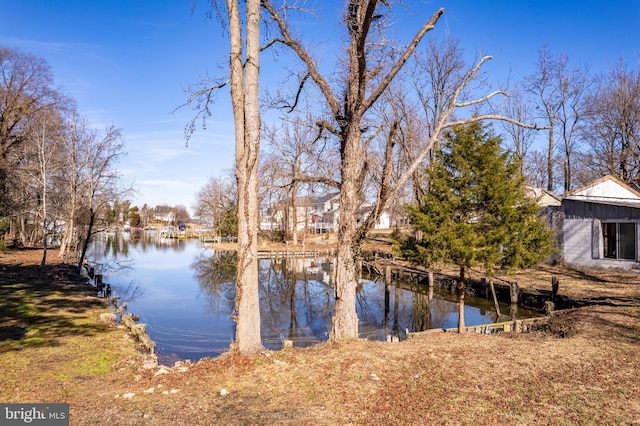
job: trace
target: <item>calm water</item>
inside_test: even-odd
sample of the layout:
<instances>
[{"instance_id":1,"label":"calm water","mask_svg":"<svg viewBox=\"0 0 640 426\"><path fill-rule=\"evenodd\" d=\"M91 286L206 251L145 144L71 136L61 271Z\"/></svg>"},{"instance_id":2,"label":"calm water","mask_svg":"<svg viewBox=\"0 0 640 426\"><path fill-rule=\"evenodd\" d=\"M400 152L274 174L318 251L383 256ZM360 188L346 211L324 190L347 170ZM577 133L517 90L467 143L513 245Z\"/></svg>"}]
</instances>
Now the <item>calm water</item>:
<instances>
[{"instance_id":1,"label":"calm water","mask_svg":"<svg viewBox=\"0 0 640 426\"><path fill-rule=\"evenodd\" d=\"M168 363L181 359L197 360L203 357L216 357L227 350L235 335L235 324L229 317L234 302L235 252L214 252L195 240L162 239L153 230L128 234L105 234L95 237L87 257L98 273L103 273L105 282L111 285L116 296L128 302L128 311L140 316L140 323L146 323L149 336L157 343L156 349L161 362ZM263 344L269 349L280 349L283 339L293 340L295 346L306 346L327 340L333 311L333 293L330 281L331 260L325 258L301 259L261 260L259 264L261 316ZM389 285L364 278L358 288L357 303L361 337L382 340L390 333L404 337L405 330L418 331L430 328L449 328L457 325L456 295L436 290L430 300L427 287L413 283L397 282ZM466 325L495 322L497 318L492 303L486 300L466 296ZM509 306L502 306L500 312L509 312ZM529 314L521 309L517 315Z\"/></svg>"}]
</instances>

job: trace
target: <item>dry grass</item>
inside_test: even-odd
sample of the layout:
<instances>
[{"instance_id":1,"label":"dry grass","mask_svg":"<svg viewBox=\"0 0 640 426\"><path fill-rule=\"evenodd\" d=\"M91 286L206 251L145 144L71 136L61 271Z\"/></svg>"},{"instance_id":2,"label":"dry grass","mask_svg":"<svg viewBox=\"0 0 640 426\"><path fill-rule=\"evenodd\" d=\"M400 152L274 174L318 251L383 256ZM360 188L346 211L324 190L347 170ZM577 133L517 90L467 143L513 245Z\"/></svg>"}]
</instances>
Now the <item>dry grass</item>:
<instances>
[{"instance_id":1,"label":"dry grass","mask_svg":"<svg viewBox=\"0 0 640 426\"><path fill-rule=\"evenodd\" d=\"M0 280L2 324L11 324L15 333L5 333L0 339L0 399L4 402L69 402L72 425L115 424L184 425L307 424L311 425L504 424L640 424L640 388L636 383L640 364L640 307L629 303L592 306L556 314L546 326L534 333L518 335L505 333L493 336L440 333L401 343L360 341L321 344L310 348L261 353L247 358L229 353L217 359L206 359L185 368L172 368L165 373L142 367L142 357L124 332L112 326L99 325L97 318L105 307L88 295L63 266L32 267L23 252L0 255ZM570 291L602 297L608 290L596 280L586 280L582 289L576 276ZM627 298L625 289L619 295Z\"/></svg>"}]
</instances>

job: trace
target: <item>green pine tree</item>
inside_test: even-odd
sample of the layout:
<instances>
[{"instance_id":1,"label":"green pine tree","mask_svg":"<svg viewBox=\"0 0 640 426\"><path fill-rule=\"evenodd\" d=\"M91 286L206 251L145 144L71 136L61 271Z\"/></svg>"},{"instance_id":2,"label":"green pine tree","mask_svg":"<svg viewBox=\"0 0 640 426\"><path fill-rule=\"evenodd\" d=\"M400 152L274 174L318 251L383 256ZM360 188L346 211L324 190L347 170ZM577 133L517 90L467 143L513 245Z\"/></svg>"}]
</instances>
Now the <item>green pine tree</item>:
<instances>
[{"instance_id":1,"label":"green pine tree","mask_svg":"<svg viewBox=\"0 0 640 426\"><path fill-rule=\"evenodd\" d=\"M408 206L409 216L419 237L409 239L402 246L403 254L412 261L430 266L434 264L446 262L456 264L460 270L458 288L460 311L458 326L460 332L464 331L464 306L465 276L467 269L479 264L484 266L488 275L493 275L497 269L521 269L533 266L548 257L552 252L552 233L538 215L539 209L535 201L526 196L523 179L519 171L519 165L510 154L501 148L501 139L494 136L478 122L467 126L456 127L449 133L436 152L436 159L429 171L429 186L425 194L423 205L419 207Z\"/></svg>"}]
</instances>

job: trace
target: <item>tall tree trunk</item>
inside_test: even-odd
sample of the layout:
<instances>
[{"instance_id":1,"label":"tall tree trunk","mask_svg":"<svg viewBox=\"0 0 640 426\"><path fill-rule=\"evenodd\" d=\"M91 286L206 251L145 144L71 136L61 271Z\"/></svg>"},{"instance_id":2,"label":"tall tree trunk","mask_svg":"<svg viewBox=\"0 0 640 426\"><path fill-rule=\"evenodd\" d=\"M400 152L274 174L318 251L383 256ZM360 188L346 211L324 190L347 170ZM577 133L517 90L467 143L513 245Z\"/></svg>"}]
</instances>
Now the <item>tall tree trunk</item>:
<instances>
[{"instance_id":1,"label":"tall tree trunk","mask_svg":"<svg viewBox=\"0 0 640 426\"><path fill-rule=\"evenodd\" d=\"M332 322L331 338L335 340L343 339L358 338L358 319L356 309L356 292L357 282L356 259L358 247L356 215L360 204L359 168L361 159L360 154L360 141L361 135L357 127L360 121L355 119L350 129L345 129L345 135L343 145L343 159L341 167L342 183L340 194L340 214L338 224L338 238L335 281L334 285L335 293L335 312Z\"/></svg>"},{"instance_id":2,"label":"tall tree trunk","mask_svg":"<svg viewBox=\"0 0 640 426\"><path fill-rule=\"evenodd\" d=\"M551 119L549 125L548 155L547 162L547 169L548 179L547 190L553 191L553 162L554 140L554 124L555 124L553 119Z\"/></svg>"},{"instance_id":3,"label":"tall tree trunk","mask_svg":"<svg viewBox=\"0 0 640 426\"><path fill-rule=\"evenodd\" d=\"M82 248L78 262L77 267L79 271L81 270L91 237L95 220L95 215L96 215L95 211L91 207L89 214L89 222L86 234L83 243Z\"/></svg>"},{"instance_id":4,"label":"tall tree trunk","mask_svg":"<svg viewBox=\"0 0 640 426\"><path fill-rule=\"evenodd\" d=\"M69 255L70 248L72 243L75 231L75 221L72 216L67 222L65 228L65 232L61 244L59 254L59 258L63 259L63 263L67 262Z\"/></svg>"},{"instance_id":5,"label":"tall tree trunk","mask_svg":"<svg viewBox=\"0 0 640 426\"><path fill-rule=\"evenodd\" d=\"M571 166L570 155L567 151L565 155L564 168L564 191L565 193L570 191L571 189Z\"/></svg>"},{"instance_id":6,"label":"tall tree trunk","mask_svg":"<svg viewBox=\"0 0 640 426\"><path fill-rule=\"evenodd\" d=\"M298 183L294 182L292 189L292 211L293 211L291 224L292 226L292 243L297 246L297 227L298 219L297 208L298 208L296 199L298 190Z\"/></svg>"},{"instance_id":7,"label":"tall tree trunk","mask_svg":"<svg viewBox=\"0 0 640 426\"><path fill-rule=\"evenodd\" d=\"M27 234L27 229L26 225L27 223L27 219L26 215L20 213L19 218L19 226L20 224L19 233L19 241L24 245L26 245L28 237Z\"/></svg>"},{"instance_id":8,"label":"tall tree trunk","mask_svg":"<svg viewBox=\"0 0 640 426\"><path fill-rule=\"evenodd\" d=\"M41 261L41 266L43 266L46 264L47 252L47 239L48 235L46 230L45 228L44 234L43 249L43 253Z\"/></svg>"},{"instance_id":9,"label":"tall tree trunk","mask_svg":"<svg viewBox=\"0 0 640 426\"><path fill-rule=\"evenodd\" d=\"M236 334L235 348L243 355L258 352L263 348L261 340L258 277L257 237L258 219L258 196L257 173L259 160L260 120L258 97L259 57L260 45L260 0L246 0L246 63L243 68L243 53L242 32L238 0L227 0L229 18L231 89L231 95L234 117L236 144L236 176L238 188L238 255L235 308Z\"/></svg>"},{"instance_id":10,"label":"tall tree trunk","mask_svg":"<svg viewBox=\"0 0 640 426\"><path fill-rule=\"evenodd\" d=\"M41 168L42 190L42 206L43 216L42 220L43 226L43 253L41 261L41 266L44 266L46 264L47 250L48 225L47 210L47 201L46 170L45 163L41 161ZM41 159L45 156L43 151L41 154ZM44 146L42 149L44 150Z\"/></svg>"},{"instance_id":11,"label":"tall tree trunk","mask_svg":"<svg viewBox=\"0 0 640 426\"><path fill-rule=\"evenodd\" d=\"M466 267L461 265L460 270L460 275L458 285L458 306L459 310L458 325L458 333L465 333L465 316L464 312L465 304L464 300L465 294L466 272Z\"/></svg>"},{"instance_id":12,"label":"tall tree trunk","mask_svg":"<svg viewBox=\"0 0 640 426\"><path fill-rule=\"evenodd\" d=\"M0 155L0 220L8 216L9 216L9 202L7 194L7 183L8 175L7 171L8 167L6 166L8 162L4 153L4 147L2 142L2 138L0 138L0 149L2 149L2 155ZM1 225L0 230L0 244L4 244L5 236L5 227Z\"/></svg>"},{"instance_id":13,"label":"tall tree trunk","mask_svg":"<svg viewBox=\"0 0 640 426\"><path fill-rule=\"evenodd\" d=\"M41 262L41 266L44 266L46 263L48 244L47 242L48 234L48 228L47 230L48 224L46 218L46 208L44 208L43 231L43 252Z\"/></svg>"},{"instance_id":14,"label":"tall tree trunk","mask_svg":"<svg viewBox=\"0 0 640 426\"><path fill-rule=\"evenodd\" d=\"M75 233L75 229L76 201L76 197L75 182L70 185L71 190L69 206L69 210L67 215L67 219L64 236L62 240L59 253L59 257L63 259L63 263L67 262L69 256L69 252Z\"/></svg>"}]
</instances>

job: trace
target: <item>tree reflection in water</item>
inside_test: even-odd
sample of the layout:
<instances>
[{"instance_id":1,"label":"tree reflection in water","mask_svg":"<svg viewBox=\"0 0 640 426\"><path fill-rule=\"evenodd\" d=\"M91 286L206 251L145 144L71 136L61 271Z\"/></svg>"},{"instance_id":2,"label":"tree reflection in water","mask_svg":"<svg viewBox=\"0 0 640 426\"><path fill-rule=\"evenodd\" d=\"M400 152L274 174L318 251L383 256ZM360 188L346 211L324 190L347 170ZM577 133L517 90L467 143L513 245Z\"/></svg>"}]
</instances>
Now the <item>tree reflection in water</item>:
<instances>
[{"instance_id":1,"label":"tree reflection in water","mask_svg":"<svg viewBox=\"0 0 640 426\"><path fill-rule=\"evenodd\" d=\"M212 254L208 252L202 252L190 266L194 273L194 277L197 281L203 294L207 296L208 304L208 309L215 314L231 314L234 307L235 291L235 280L237 264L237 256L235 251L216 251Z\"/></svg>"},{"instance_id":2,"label":"tree reflection in water","mask_svg":"<svg viewBox=\"0 0 640 426\"><path fill-rule=\"evenodd\" d=\"M308 346L328 339L334 304L330 259L279 258L259 260L261 327L263 343L268 348L277 349L281 347L283 340L292 340L297 347ZM376 281L377 277L363 277L357 289L357 309L360 322L360 337L377 340L386 340L389 335L404 339L406 330L421 331L431 328L444 328L456 323L457 307L455 300L446 300L446 296L439 293L434 298L434 290L414 282L401 282L381 283ZM234 252L216 252L212 255L202 254L192 265L194 276L199 283L202 293L207 296L209 308L216 313L231 314L235 290L235 276L236 258ZM489 312L489 321L493 320ZM484 310L481 315L488 314Z\"/></svg>"},{"instance_id":3,"label":"tree reflection in water","mask_svg":"<svg viewBox=\"0 0 640 426\"><path fill-rule=\"evenodd\" d=\"M236 265L236 252L214 251L205 248L196 240L163 239L157 232L145 231L128 235L121 233L98 236L91 248L90 263L98 266L119 296L130 302L129 310L141 317L141 321L148 325L148 333L157 344L159 356L196 360L206 356L215 356L227 350L235 335L235 323L229 318L234 308ZM265 347L278 350L285 339L292 340L297 347L308 346L328 339L334 305L331 258L282 258L259 260L259 284L262 336ZM426 329L455 327L457 320L457 295L413 282L391 281L385 283L381 277L362 276L357 288L357 307L360 336L369 339L385 340L391 335L403 338L406 330L421 331ZM469 297L465 308L467 323L471 325L491 322L498 319L492 301ZM522 318L528 313L520 308L516 314ZM502 312L509 312L509 305L504 305Z\"/></svg>"},{"instance_id":4,"label":"tree reflection in water","mask_svg":"<svg viewBox=\"0 0 640 426\"><path fill-rule=\"evenodd\" d=\"M125 276L133 270L135 265L130 253L130 245L136 245L139 241L131 241L129 234L103 232L93 236L85 258L94 269L95 274L101 274L105 277L110 277ZM113 290L112 296L117 298L120 305L125 302L129 303L134 301L143 295L143 289L133 280L124 286L120 286L117 290ZM111 282L105 281L106 284Z\"/></svg>"},{"instance_id":5,"label":"tree reflection in water","mask_svg":"<svg viewBox=\"0 0 640 426\"><path fill-rule=\"evenodd\" d=\"M331 321L333 299L331 295L331 287L323 281L328 271L328 262L322 263L322 269L315 260L286 258L259 261L259 289L260 295L261 329L264 346L274 349L282 347L282 341L286 339L294 341L296 346L307 346L327 339L327 325ZM236 260L235 252L216 252L212 255L202 254L191 266L202 292L209 300L209 309L217 313L231 313L234 305Z\"/></svg>"}]
</instances>

